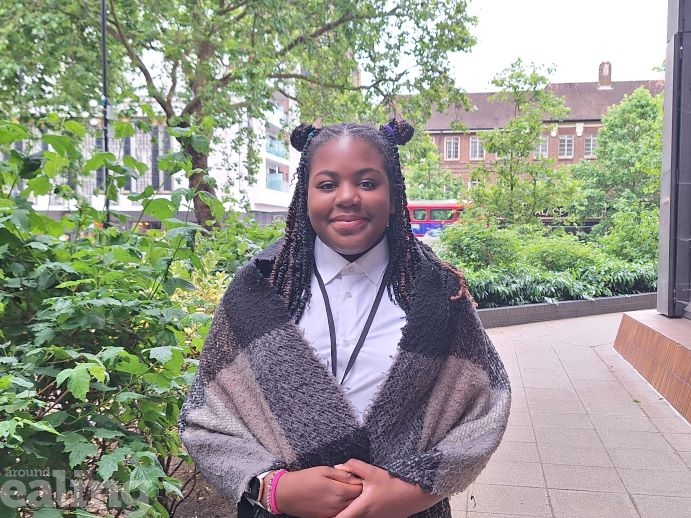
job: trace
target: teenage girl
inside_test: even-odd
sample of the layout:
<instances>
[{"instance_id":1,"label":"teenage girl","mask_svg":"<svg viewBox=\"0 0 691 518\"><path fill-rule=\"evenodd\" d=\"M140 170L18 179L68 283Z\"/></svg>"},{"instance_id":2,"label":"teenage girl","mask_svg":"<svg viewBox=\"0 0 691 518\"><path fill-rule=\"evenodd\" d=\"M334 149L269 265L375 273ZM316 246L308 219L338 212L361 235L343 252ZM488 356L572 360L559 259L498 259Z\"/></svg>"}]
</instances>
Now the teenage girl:
<instances>
[{"instance_id":1,"label":"teenage girl","mask_svg":"<svg viewBox=\"0 0 691 518\"><path fill-rule=\"evenodd\" d=\"M480 473L501 440L509 413L510 388L504 367L480 323L462 273L442 261L412 235L397 146L410 140L414 130L403 121L392 121L378 129L349 123L318 128L303 124L292 132L291 144L302 153L295 192L288 213L284 238L262 253L236 275L217 310L180 423L182 439L206 479L238 503L239 517L277 514L309 518L451 517L448 496L465 489Z\"/></svg>"}]
</instances>

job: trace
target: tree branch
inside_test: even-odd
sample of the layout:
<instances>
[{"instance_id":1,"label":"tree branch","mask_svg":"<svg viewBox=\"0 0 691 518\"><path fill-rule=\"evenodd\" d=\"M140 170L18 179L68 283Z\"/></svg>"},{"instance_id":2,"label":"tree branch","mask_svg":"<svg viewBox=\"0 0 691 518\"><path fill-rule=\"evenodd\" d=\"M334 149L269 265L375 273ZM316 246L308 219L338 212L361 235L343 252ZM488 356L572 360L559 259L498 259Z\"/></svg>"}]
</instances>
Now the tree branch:
<instances>
[{"instance_id":1,"label":"tree branch","mask_svg":"<svg viewBox=\"0 0 691 518\"><path fill-rule=\"evenodd\" d=\"M222 5L226 2L219 2L219 9L215 12L215 16L224 16L235 10L239 9L246 6L250 2L246 1L243 1L236 4L227 6ZM242 13L238 16L244 16Z\"/></svg>"},{"instance_id":2,"label":"tree branch","mask_svg":"<svg viewBox=\"0 0 691 518\"><path fill-rule=\"evenodd\" d=\"M167 118L171 119L175 115L171 103L158 92L150 72L138 55L126 36L115 9L114 0L110 0L110 11L112 15L114 28L109 28L109 33L125 47L128 56L144 76L149 93L158 103L165 113Z\"/></svg>"},{"instance_id":3,"label":"tree branch","mask_svg":"<svg viewBox=\"0 0 691 518\"><path fill-rule=\"evenodd\" d=\"M176 90L177 86L177 76L178 70L180 63L180 61L176 59L173 64L171 71L171 85L166 96L166 103L172 106L172 100Z\"/></svg>"},{"instance_id":4,"label":"tree branch","mask_svg":"<svg viewBox=\"0 0 691 518\"><path fill-rule=\"evenodd\" d=\"M290 73L279 73L270 75L269 78L276 79L295 79L300 80L325 88L329 88L354 91L360 91L376 89L383 83L399 81L408 71L404 70L392 78L388 79L382 78L368 85L350 86L346 86L341 84L335 83L322 82L313 77L306 74Z\"/></svg>"},{"instance_id":5,"label":"tree branch","mask_svg":"<svg viewBox=\"0 0 691 518\"><path fill-rule=\"evenodd\" d=\"M389 11L384 13L376 13L369 15L353 15L347 14L338 19L328 23L308 35L301 35L296 38L277 53L275 57L281 57L286 55L296 47L305 43L309 40L316 38L342 25L351 21L372 19L381 17L384 18L394 15L398 9L398 5Z\"/></svg>"}]
</instances>

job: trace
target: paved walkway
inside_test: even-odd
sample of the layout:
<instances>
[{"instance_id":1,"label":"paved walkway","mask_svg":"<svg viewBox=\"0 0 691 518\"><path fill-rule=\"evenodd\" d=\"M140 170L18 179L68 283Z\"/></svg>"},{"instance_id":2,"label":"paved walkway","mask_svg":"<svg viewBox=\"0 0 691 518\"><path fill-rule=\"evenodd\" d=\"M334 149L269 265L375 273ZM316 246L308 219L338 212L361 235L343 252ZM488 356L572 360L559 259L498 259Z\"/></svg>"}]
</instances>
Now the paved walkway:
<instances>
[{"instance_id":1,"label":"paved walkway","mask_svg":"<svg viewBox=\"0 0 691 518\"><path fill-rule=\"evenodd\" d=\"M476 482L451 501L454 518L528 517L691 518L691 426L662 399L612 347L622 314L611 314L492 329L488 331L504 361L512 381L513 399L509 425L502 444Z\"/></svg>"}]
</instances>

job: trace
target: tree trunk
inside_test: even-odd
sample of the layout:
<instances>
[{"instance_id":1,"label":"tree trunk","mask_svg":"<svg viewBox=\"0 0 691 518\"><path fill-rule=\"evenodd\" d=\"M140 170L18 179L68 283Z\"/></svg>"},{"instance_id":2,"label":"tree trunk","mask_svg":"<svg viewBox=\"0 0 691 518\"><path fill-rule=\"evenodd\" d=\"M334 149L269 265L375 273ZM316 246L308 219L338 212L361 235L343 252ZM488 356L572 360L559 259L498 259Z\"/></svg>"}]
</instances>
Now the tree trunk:
<instances>
[{"instance_id":1,"label":"tree trunk","mask_svg":"<svg viewBox=\"0 0 691 518\"><path fill-rule=\"evenodd\" d=\"M215 196L215 189L204 180L208 170L208 155L197 152L191 145L185 145L185 151L191 156L193 168L196 172L189 177L189 187L196 191L205 191ZM209 206L198 196L194 196L193 200L195 216L197 223L207 230L220 226L220 222L216 221Z\"/></svg>"}]
</instances>

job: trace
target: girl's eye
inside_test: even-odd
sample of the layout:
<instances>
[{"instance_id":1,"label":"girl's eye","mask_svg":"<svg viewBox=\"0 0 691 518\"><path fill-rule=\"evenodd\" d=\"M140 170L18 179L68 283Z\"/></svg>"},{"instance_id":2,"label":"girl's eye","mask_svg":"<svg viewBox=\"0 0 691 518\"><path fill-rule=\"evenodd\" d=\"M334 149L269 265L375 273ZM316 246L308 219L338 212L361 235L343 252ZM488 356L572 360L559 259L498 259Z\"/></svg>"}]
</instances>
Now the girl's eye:
<instances>
[{"instance_id":1,"label":"girl's eye","mask_svg":"<svg viewBox=\"0 0 691 518\"><path fill-rule=\"evenodd\" d=\"M376 188L376 182L375 182L371 180L362 180L360 184L362 188L368 189L372 189Z\"/></svg>"},{"instance_id":2,"label":"girl's eye","mask_svg":"<svg viewBox=\"0 0 691 518\"><path fill-rule=\"evenodd\" d=\"M329 191L335 189L336 186L334 182L323 182L319 184L318 184L317 188L321 190Z\"/></svg>"}]
</instances>

